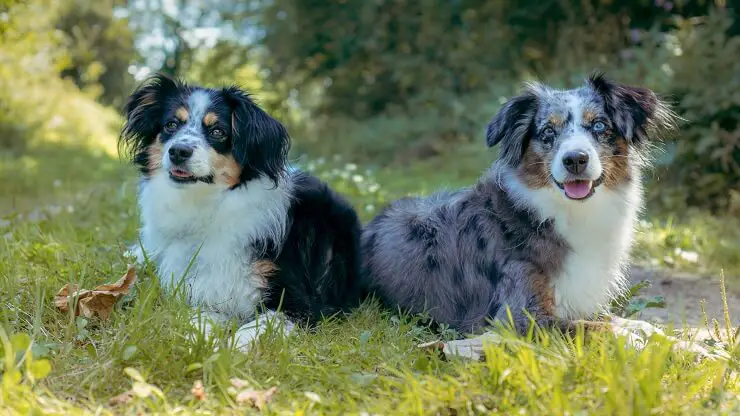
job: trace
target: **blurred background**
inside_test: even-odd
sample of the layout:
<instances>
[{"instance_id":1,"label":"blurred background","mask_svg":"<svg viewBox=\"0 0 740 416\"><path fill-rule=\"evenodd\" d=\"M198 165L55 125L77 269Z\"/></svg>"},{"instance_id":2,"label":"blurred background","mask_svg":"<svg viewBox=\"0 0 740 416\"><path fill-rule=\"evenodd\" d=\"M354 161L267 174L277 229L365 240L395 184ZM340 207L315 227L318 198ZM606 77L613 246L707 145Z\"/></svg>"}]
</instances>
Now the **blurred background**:
<instances>
[{"instance_id":1,"label":"blurred background","mask_svg":"<svg viewBox=\"0 0 740 416\"><path fill-rule=\"evenodd\" d=\"M120 109L138 82L156 70L205 85L238 84L252 92L263 107L287 124L293 137L293 161L315 171L351 197L366 220L391 199L411 193L427 193L440 187L470 185L495 158L495 151L485 150L483 129L500 105L528 80L538 79L562 88L577 85L596 68L618 81L648 86L669 100L685 121L655 155L657 168L650 172L647 213L636 258L653 265L716 274L720 267L736 275L740 267L740 28L739 6L735 0L536 0L342 0L332 1L262 0L233 2L213 0L0 0L0 216L7 228L13 219L49 216L49 204L90 189L119 189L119 183L134 183L135 172L118 159L115 141L121 126ZM115 209L134 210L132 199ZM133 194L133 186L120 192Z\"/></svg>"}]
</instances>

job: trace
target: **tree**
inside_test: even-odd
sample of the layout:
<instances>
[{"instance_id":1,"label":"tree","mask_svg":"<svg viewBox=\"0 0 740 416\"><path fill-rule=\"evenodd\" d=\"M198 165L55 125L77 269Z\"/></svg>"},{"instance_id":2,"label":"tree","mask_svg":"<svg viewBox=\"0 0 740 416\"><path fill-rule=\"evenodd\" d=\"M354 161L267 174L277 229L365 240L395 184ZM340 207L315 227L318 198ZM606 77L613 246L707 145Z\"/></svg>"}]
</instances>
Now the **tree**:
<instances>
[{"instance_id":1,"label":"tree","mask_svg":"<svg viewBox=\"0 0 740 416\"><path fill-rule=\"evenodd\" d=\"M133 42L133 36L122 8L124 5L122 0L100 0L93 2L78 0L66 0L61 3L59 16L56 21L56 27L66 35L65 43L68 56L68 63L62 71L61 75L74 81L81 89L94 92L102 103L120 107L133 85L134 79L129 73L129 68L136 55Z\"/></svg>"}]
</instances>

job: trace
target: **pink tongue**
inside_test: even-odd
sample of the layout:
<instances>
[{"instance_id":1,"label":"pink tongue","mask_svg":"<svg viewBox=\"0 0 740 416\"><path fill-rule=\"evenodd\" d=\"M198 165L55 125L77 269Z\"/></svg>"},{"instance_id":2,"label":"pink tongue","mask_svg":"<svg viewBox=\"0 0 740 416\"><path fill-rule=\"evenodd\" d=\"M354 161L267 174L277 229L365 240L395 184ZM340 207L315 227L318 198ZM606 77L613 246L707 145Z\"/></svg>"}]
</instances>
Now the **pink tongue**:
<instances>
[{"instance_id":1,"label":"pink tongue","mask_svg":"<svg viewBox=\"0 0 740 416\"><path fill-rule=\"evenodd\" d=\"M566 182L564 185L564 189L567 196L573 199L580 199L584 198L590 194L591 190L592 182L590 181L582 181L578 181Z\"/></svg>"}]
</instances>

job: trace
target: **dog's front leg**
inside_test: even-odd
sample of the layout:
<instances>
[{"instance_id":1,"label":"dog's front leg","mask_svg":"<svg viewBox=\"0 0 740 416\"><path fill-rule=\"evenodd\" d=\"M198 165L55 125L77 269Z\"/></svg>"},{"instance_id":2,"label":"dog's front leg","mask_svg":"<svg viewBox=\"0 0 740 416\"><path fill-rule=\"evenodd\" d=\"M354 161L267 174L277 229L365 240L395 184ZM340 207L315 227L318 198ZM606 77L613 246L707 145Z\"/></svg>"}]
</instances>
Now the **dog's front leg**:
<instances>
[{"instance_id":1,"label":"dog's front leg","mask_svg":"<svg viewBox=\"0 0 740 416\"><path fill-rule=\"evenodd\" d=\"M293 330L295 325L284 314L277 312L268 310L255 316L254 320L241 326L237 331L235 335L235 346L241 351L246 352L250 350L256 340L263 334L269 330L276 331L284 335L289 335Z\"/></svg>"}]
</instances>

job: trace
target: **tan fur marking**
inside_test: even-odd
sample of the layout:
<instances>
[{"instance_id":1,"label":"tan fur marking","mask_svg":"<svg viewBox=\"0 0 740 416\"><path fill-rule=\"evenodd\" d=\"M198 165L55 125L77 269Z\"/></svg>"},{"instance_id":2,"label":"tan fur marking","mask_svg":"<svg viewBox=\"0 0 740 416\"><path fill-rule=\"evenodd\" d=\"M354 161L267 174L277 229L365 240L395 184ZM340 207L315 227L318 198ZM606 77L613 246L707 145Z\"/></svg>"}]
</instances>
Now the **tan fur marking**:
<instances>
[{"instance_id":1,"label":"tan fur marking","mask_svg":"<svg viewBox=\"0 0 740 416\"><path fill-rule=\"evenodd\" d=\"M214 182L224 184L230 187L236 186L240 182L241 166L236 161L231 154L225 155L220 154L211 148L209 150L211 163L214 173Z\"/></svg>"},{"instance_id":2,"label":"tan fur marking","mask_svg":"<svg viewBox=\"0 0 740 416\"><path fill-rule=\"evenodd\" d=\"M545 313L551 316L555 316L555 306L553 290L547 277L543 275L535 275L530 277L532 290L536 295L539 301L539 305Z\"/></svg>"},{"instance_id":3,"label":"tan fur marking","mask_svg":"<svg viewBox=\"0 0 740 416\"><path fill-rule=\"evenodd\" d=\"M527 186L533 189L537 189L550 186L550 175L548 167L548 162L530 146L525 153L519 169L519 174Z\"/></svg>"},{"instance_id":4,"label":"tan fur marking","mask_svg":"<svg viewBox=\"0 0 740 416\"><path fill-rule=\"evenodd\" d=\"M564 120L559 116L554 114L549 116L548 121L548 122L554 126L558 127L562 127L564 123Z\"/></svg>"},{"instance_id":5,"label":"tan fur marking","mask_svg":"<svg viewBox=\"0 0 740 416\"><path fill-rule=\"evenodd\" d=\"M252 270L254 275L259 279L260 283L263 287L267 287L267 281L276 274L279 270L277 265L271 261L267 260L259 260L254 263Z\"/></svg>"},{"instance_id":6,"label":"tan fur marking","mask_svg":"<svg viewBox=\"0 0 740 416\"><path fill-rule=\"evenodd\" d=\"M157 135L156 141L147 148L147 167L149 170L149 174L152 175L158 170L162 167L162 158L163 146L160 139L160 135Z\"/></svg>"},{"instance_id":7,"label":"tan fur marking","mask_svg":"<svg viewBox=\"0 0 740 416\"><path fill-rule=\"evenodd\" d=\"M588 124L590 125L596 117L596 113L590 110L585 110L583 113L583 118L584 124Z\"/></svg>"},{"instance_id":8,"label":"tan fur marking","mask_svg":"<svg viewBox=\"0 0 740 416\"><path fill-rule=\"evenodd\" d=\"M217 123L219 119L218 118L218 117L214 112L209 112L204 116L203 121L204 125L209 127Z\"/></svg>"},{"instance_id":9,"label":"tan fur marking","mask_svg":"<svg viewBox=\"0 0 740 416\"><path fill-rule=\"evenodd\" d=\"M614 146L605 146L600 156L602 161L604 176L604 185L607 187L615 187L630 181L632 179L629 167L629 146L625 138L618 138Z\"/></svg>"},{"instance_id":10,"label":"tan fur marking","mask_svg":"<svg viewBox=\"0 0 740 416\"><path fill-rule=\"evenodd\" d=\"M182 122L186 122L187 121L189 117L189 113L186 108L182 107L181 107L176 110L175 114L176 118Z\"/></svg>"}]
</instances>

